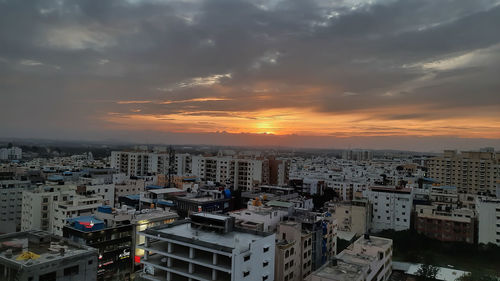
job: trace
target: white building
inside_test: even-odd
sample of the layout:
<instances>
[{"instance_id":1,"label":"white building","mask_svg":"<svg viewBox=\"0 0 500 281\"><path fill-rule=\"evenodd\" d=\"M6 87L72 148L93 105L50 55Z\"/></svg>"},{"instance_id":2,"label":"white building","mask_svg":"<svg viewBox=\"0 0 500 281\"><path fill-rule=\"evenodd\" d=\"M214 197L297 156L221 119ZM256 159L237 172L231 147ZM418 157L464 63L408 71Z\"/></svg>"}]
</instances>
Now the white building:
<instances>
[{"instance_id":1,"label":"white building","mask_svg":"<svg viewBox=\"0 0 500 281\"><path fill-rule=\"evenodd\" d=\"M500 245L500 199L495 199L477 198L476 205L476 211L478 214L478 243L482 243L486 244L491 243L495 244Z\"/></svg>"},{"instance_id":2,"label":"white building","mask_svg":"<svg viewBox=\"0 0 500 281\"><path fill-rule=\"evenodd\" d=\"M17 147L14 147L10 148L1 148L0 151L0 160L18 160L22 159L22 149Z\"/></svg>"},{"instance_id":3,"label":"white building","mask_svg":"<svg viewBox=\"0 0 500 281\"><path fill-rule=\"evenodd\" d=\"M104 201L102 196L98 196L88 197L75 195L72 200L64 201L60 200L60 201L53 202L52 207L50 219L51 231L54 234L61 236L63 235L63 228L66 223L67 219L81 216L90 215L96 212L98 207L102 206Z\"/></svg>"},{"instance_id":4,"label":"white building","mask_svg":"<svg viewBox=\"0 0 500 281\"><path fill-rule=\"evenodd\" d=\"M146 230L141 233L146 237L145 243L139 247L146 252L141 262L144 266L143 278L150 280L160 280L175 281L179 280L226 281L237 281L241 280L250 281L274 281L275 235L267 233L234 228L234 219L229 217L204 213L198 213L191 216L191 220L187 220Z\"/></svg>"},{"instance_id":5,"label":"white building","mask_svg":"<svg viewBox=\"0 0 500 281\"><path fill-rule=\"evenodd\" d=\"M324 265L312 274L308 280L313 281L384 281L388 280L392 272L392 240L384 238L364 235L339 254L335 259Z\"/></svg>"},{"instance_id":6,"label":"white building","mask_svg":"<svg viewBox=\"0 0 500 281\"><path fill-rule=\"evenodd\" d=\"M413 201L412 190L404 188L372 187L370 189L365 191L364 193L372 205L372 218L371 229L376 232L386 229L392 229L398 231L409 229L410 225L411 213Z\"/></svg>"},{"instance_id":7,"label":"white building","mask_svg":"<svg viewBox=\"0 0 500 281\"><path fill-rule=\"evenodd\" d=\"M50 232L52 231L52 223L51 219L52 215L52 206L54 202L58 202L60 200L65 201L72 200L75 195L76 197L76 186L72 185L56 185L54 186L43 186L33 190L27 191L23 191L22 204L21 229L22 231L37 230L42 230Z\"/></svg>"},{"instance_id":8,"label":"white building","mask_svg":"<svg viewBox=\"0 0 500 281\"><path fill-rule=\"evenodd\" d=\"M210 181L214 182L227 183L233 185L235 189L240 189L246 191L254 190L252 189L261 184L267 183L268 179L265 175L268 175L268 162L260 159L243 159L224 156L212 156L208 157L202 156L192 156L192 174L205 181Z\"/></svg>"},{"instance_id":9,"label":"white building","mask_svg":"<svg viewBox=\"0 0 500 281\"><path fill-rule=\"evenodd\" d=\"M8 180L0 181L0 233L6 233L20 231L21 227L22 201L22 194L24 190L29 190L31 186L30 181Z\"/></svg>"},{"instance_id":10,"label":"white building","mask_svg":"<svg viewBox=\"0 0 500 281\"><path fill-rule=\"evenodd\" d=\"M169 170L169 154L165 152L132 151L113 151L111 154L110 165L120 173L124 173L128 176L142 176L154 174L166 174ZM173 170L176 175L183 175L190 172L190 154L175 154L175 157Z\"/></svg>"}]
</instances>

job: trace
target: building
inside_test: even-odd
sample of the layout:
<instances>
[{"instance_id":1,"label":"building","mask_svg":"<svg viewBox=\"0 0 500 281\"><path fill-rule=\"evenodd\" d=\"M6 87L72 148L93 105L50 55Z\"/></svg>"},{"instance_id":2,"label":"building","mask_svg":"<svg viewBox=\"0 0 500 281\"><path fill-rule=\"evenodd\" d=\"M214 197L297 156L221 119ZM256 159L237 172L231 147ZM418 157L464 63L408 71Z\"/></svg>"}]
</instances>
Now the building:
<instances>
[{"instance_id":1,"label":"building","mask_svg":"<svg viewBox=\"0 0 500 281\"><path fill-rule=\"evenodd\" d=\"M285 281L303 280L312 273L312 233L307 231L303 230L300 222L284 221L279 224L276 234L276 239L275 270L275 281Z\"/></svg>"},{"instance_id":2,"label":"building","mask_svg":"<svg viewBox=\"0 0 500 281\"><path fill-rule=\"evenodd\" d=\"M368 150L344 150L342 153L342 159L346 160L363 161L369 161L373 159L373 152Z\"/></svg>"},{"instance_id":3,"label":"building","mask_svg":"<svg viewBox=\"0 0 500 281\"><path fill-rule=\"evenodd\" d=\"M32 186L30 181L10 180L1 180L0 185L0 233L7 233L19 231L21 230L22 206L23 191L30 190Z\"/></svg>"},{"instance_id":4,"label":"building","mask_svg":"<svg viewBox=\"0 0 500 281\"><path fill-rule=\"evenodd\" d=\"M486 194L495 195L496 181L500 178L499 171L500 152L495 152L490 150L474 151L462 151L462 153L458 153L454 150L445 150L443 155L438 157L432 158L428 161L429 177L436 179L444 185L452 185L458 188L459 193L481 194L486 195Z\"/></svg>"},{"instance_id":5,"label":"building","mask_svg":"<svg viewBox=\"0 0 500 281\"><path fill-rule=\"evenodd\" d=\"M128 280L133 269L133 265L132 254L134 250L132 243L133 231L131 224L113 224L116 222L106 222L93 216L79 216L67 220L67 224L63 228L63 236L79 244L87 245L98 250L97 280L112 280L118 278Z\"/></svg>"},{"instance_id":6,"label":"building","mask_svg":"<svg viewBox=\"0 0 500 281\"><path fill-rule=\"evenodd\" d=\"M12 147L10 148L0 148L0 160L21 160L22 158L22 149L17 147Z\"/></svg>"},{"instance_id":7,"label":"building","mask_svg":"<svg viewBox=\"0 0 500 281\"><path fill-rule=\"evenodd\" d=\"M78 196L78 195L67 201L62 200L52 203L52 209L50 212L50 222L51 228L52 233L63 237L63 228L66 224L68 219L83 216L90 216L95 213L96 213L99 207L104 205L104 201L102 197L98 196Z\"/></svg>"},{"instance_id":8,"label":"building","mask_svg":"<svg viewBox=\"0 0 500 281\"><path fill-rule=\"evenodd\" d=\"M376 232L386 229L392 229L398 231L410 229L411 214L412 210L413 198L411 189L403 188L377 187L371 187L370 189L365 191L364 194L372 205L372 209L371 230Z\"/></svg>"},{"instance_id":9,"label":"building","mask_svg":"<svg viewBox=\"0 0 500 281\"><path fill-rule=\"evenodd\" d=\"M116 181L114 185L114 195L115 197L114 201L116 206L118 206L119 198L122 197L129 195L137 195L145 191L146 181L142 179L124 179L122 180Z\"/></svg>"},{"instance_id":10,"label":"building","mask_svg":"<svg viewBox=\"0 0 500 281\"><path fill-rule=\"evenodd\" d=\"M453 212L445 215L438 212L436 212L437 208L429 208L425 205L416 205L415 228L418 233L426 235L428 237L442 241L449 242L457 242L474 243L474 233L475 225L474 212L468 209L456 210Z\"/></svg>"},{"instance_id":11,"label":"building","mask_svg":"<svg viewBox=\"0 0 500 281\"><path fill-rule=\"evenodd\" d=\"M289 160L279 159L274 158L276 157L269 157L269 185L285 186L287 185L289 180L290 162Z\"/></svg>"},{"instance_id":12,"label":"building","mask_svg":"<svg viewBox=\"0 0 500 281\"><path fill-rule=\"evenodd\" d=\"M312 281L323 281L327 280L340 281L356 280L361 281L384 281L389 280L392 270L392 240L384 238L365 235L357 240L342 252L338 254L336 258L324 265L312 274L310 279L305 279Z\"/></svg>"},{"instance_id":13,"label":"building","mask_svg":"<svg viewBox=\"0 0 500 281\"><path fill-rule=\"evenodd\" d=\"M203 213L192 214L191 219L148 229L142 232L146 239L145 244L138 246L146 252L141 262L144 266L144 270L141 276L148 280L165 280L169 281L198 280L204 280L237 281L241 280L258 281L274 281L275 234L266 233L236 228L234 224L234 219L230 217Z\"/></svg>"},{"instance_id":14,"label":"building","mask_svg":"<svg viewBox=\"0 0 500 281\"><path fill-rule=\"evenodd\" d=\"M476 209L478 216L478 243L482 243L486 244L491 243L498 245L500 245L500 199L491 199L478 197L476 203Z\"/></svg>"},{"instance_id":15,"label":"building","mask_svg":"<svg viewBox=\"0 0 500 281\"><path fill-rule=\"evenodd\" d=\"M224 156L192 156L192 173L204 181L223 183L230 185L236 190L240 189L244 191L250 191L259 185L268 183L269 166L269 162L267 159L235 158Z\"/></svg>"},{"instance_id":16,"label":"building","mask_svg":"<svg viewBox=\"0 0 500 281\"><path fill-rule=\"evenodd\" d=\"M90 281L95 281L97 278L97 261L98 255L96 250L87 246L76 243L42 231L30 231L7 234L0 236L0 280L7 281L27 280L32 281L46 281L50 280L59 281L69 281L73 280Z\"/></svg>"},{"instance_id":17,"label":"building","mask_svg":"<svg viewBox=\"0 0 500 281\"><path fill-rule=\"evenodd\" d=\"M53 202L72 200L76 196L76 186L70 185L52 185L47 186L41 186L35 190L23 191L21 222L21 231L38 230L42 230L52 232Z\"/></svg>"},{"instance_id":18,"label":"building","mask_svg":"<svg viewBox=\"0 0 500 281\"><path fill-rule=\"evenodd\" d=\"M143 176L161 174L168 174L169 170L170 155L168 152L132 151L112 151L110 162L112 168L116 169L119 173L123 173L129 176ZM190 167L191 159L189 154L175 154L174 158L171 164L173 165L172 170L175 175L183 175L190 172Z\"/></svg>"},{"instance_id":19,"label":"building","mask_svg":"<svg viewBox=\"0 0 500 281\"><path fill-rule=\"evenodd\" d=\"M351 201L337 202L330 202L325 205L328 211L336 220L338 224L338 230L345 232L351 232L358 236L362 235L368 232L371 226L372 213L370 202L366 199L355 199Z\"/></svg>"}]
</instances>

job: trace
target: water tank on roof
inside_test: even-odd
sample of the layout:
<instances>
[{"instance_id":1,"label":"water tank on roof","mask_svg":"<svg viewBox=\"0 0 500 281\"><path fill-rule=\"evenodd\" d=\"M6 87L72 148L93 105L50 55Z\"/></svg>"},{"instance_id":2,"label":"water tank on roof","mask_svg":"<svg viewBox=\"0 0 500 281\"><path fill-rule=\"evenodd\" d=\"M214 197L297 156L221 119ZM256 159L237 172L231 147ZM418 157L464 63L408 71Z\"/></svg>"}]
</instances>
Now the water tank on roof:
<instances>
[{"instance_id":1,"label":"water tank on roof","mask_svg":"<svg viewBox=\"0 0 500 281\"><path fill-rule=\"evenodd\" d=\"M231 198L231 191L229 189L225 189L224 192L224 197L227 198Z\"/></svg>"}]
</instances>

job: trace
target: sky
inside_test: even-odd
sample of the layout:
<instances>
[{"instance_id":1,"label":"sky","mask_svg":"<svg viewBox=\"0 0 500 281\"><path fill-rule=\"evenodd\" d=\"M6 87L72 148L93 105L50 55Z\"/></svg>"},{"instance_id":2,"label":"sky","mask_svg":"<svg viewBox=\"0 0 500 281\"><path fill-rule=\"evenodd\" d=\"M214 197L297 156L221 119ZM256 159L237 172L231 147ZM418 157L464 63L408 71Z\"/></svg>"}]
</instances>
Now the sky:
<instances>
[{"instance_id":1,"label":"sky","mask_svg":"<svg viewBox=\"0 0 500 281\"><path fill-rule=\"evenodd\" d=\"M500 1L486 0L337 0L110 0L104 1L0 0L0 137L131 141L145 143L287 146L297 147L399 149L437 151L446 148L472 149L484 146L500 147Z\"/></svg>"}]
</instances>

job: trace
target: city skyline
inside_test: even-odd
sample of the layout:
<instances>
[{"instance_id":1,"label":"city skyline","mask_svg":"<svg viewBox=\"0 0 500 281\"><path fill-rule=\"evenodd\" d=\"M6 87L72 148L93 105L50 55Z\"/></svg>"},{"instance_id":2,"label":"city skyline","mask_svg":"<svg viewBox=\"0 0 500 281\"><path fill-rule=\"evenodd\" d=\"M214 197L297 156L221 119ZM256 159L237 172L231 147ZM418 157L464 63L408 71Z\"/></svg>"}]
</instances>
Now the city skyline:
<instances>
[{"instance_id":1,"label":"city skyline","mask_svg":"<svg viewBox=\"0 0 500 281\"><path fill-rule=\"evenodd\" d=\"M282 146L286 147L400 149L437 152L445 148L473 149L485 146L500 148L500 35L497 30L500 11L499 1L338 1L334 3L330 1L150 1L4 1L0 3L0 85L2 130L1 137L39 138L75 140L116 140L149 143Z\"/></svg>"}]
</instances>

